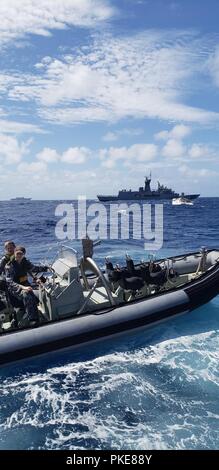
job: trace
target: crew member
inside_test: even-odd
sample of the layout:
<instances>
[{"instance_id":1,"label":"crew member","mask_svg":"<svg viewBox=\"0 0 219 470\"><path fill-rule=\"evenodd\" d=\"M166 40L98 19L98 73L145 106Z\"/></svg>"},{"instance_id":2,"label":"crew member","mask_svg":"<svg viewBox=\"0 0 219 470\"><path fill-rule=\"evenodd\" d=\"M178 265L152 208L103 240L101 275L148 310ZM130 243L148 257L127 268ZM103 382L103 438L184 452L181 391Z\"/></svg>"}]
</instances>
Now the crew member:
<instances>
[{"instance_id":1,"label":"crew member","mask_svg":"<svg viewBox=\"0 0 219 470\"><path fill-rule=\"evenodd\" d=\"M4 272L6 264L9 264L14 258L15 243L12 240L8 240L4 242L5 253L0 262L0 275Z\"/></svg>"},{"instance_id":2,"label":"crew member","mask_svg":"<svg viewBox=\"0 0 219 470\"><path fill-rule=\"evenodd\" d=\"M28 274L33 277L36 274L40 272L44 272L48 270L48 266L37 266L33 264L25 257L26 251L25 247L20 246L16 246L14 250L14 259L8 264L4 267L7 271L7 276L14 282L20 285L25 286L30 286L28 279Z\"/></svg>"}]
</instances>

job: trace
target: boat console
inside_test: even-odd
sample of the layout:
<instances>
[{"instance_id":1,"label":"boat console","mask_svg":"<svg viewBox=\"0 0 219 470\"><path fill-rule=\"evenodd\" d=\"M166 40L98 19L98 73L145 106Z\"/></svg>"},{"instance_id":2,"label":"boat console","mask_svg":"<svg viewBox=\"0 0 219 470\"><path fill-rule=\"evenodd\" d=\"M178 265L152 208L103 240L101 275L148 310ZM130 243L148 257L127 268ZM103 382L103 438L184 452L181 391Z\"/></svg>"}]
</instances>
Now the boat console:
<instances>
[{"instance_id":1,"label":"boat console","mask_svg":"<svg viewBox=\"0 0 219 470\"><path fill-rule=\"evenodd\" d=\"M76 253L74 250L64 247L61 251L58 258L54 262L51 267L52 274L45 284L41 284L39 291L39 297L42 314L49 320L54 320L69 316L78 310L83 302L83 291L79 275L79 270Z\"/></svg>"}]
</instances>

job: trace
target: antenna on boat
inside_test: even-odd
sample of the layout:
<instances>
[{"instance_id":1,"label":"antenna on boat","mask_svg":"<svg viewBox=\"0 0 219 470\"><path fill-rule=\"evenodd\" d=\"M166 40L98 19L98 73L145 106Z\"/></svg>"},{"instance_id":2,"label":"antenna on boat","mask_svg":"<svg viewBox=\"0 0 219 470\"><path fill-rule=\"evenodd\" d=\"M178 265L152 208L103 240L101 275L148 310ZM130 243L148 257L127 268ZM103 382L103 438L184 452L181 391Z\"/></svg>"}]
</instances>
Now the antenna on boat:
<instances>
[{"instance_id":1,"label":"antenna on boat","mask_svg":"<svg viewBox=\"0 0 219 470\"><path fill-rule=\"evenodd\" d=\"M94 240L90 239L88 235L87 234L86 238L83 238L82 241L83 257L84 259L88 258L92 258L93 254L93 248L100 244L101 242L101 240L92 241Z\"/></svg>"},{"instance_id":2,"label":"antenna on boat","mask_svg":"<svg viewBox=\"0 0 219 470\"><path fill-rule=\"evenodd\" d=\"M83 258L85 259L89 257L90 258L92 258L93 254L93 249L94 243L93 245L93 240L90 239L87 234L86 238L83 238L82 240Z\"/></svg>"}]
</instances>

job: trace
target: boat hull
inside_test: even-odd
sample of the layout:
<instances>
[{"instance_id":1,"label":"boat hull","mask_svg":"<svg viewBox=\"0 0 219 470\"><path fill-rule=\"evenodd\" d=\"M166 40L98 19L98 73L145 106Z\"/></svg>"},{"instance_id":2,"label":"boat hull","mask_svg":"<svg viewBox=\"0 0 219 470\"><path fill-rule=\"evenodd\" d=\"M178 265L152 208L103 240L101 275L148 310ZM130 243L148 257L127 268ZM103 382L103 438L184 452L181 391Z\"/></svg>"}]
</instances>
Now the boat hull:
<instances>
[{"instance_id":1,"label":"boat hull","mask_svg":"<svg viewBox=\"0 0 219 470\"><path fill-rule=\"evenodd\" d=\"M198 279L193 281L181 288L174 288L166 293L159 293L143 300L139 300L119 306L109 308L104 310L72 317L72 318L42 325L37 328L17 331L3 334L0 339L0 364L2 365L53 351L56 351L85 344L95 340L100 340L106 337L153 325L158 322L166 320L180 314L188 312L204 304L209 301L219 293L219 264L217 263L214 268L204 274Z\"/></svg>"},{"instance_id":2,"label":"boat hull","mask_svg":"<svg viewBox=\"0 0 219 470\"><path fill-rule=\"evenodd\" d=\"M124 192L124 193L117 196L103 195L97 195L97 197L100 202L119 201L136 201L136 200L140 201L145 200L149 201L166 200L171 200L175 198L181 196L178 194L172 195L168 195L144 194L138 194L137 192L134 194L129 194L129 192ZM200 195L198 194L187 194L183 196L190 201L197 199Z\"/></svg>"}]
</instances>

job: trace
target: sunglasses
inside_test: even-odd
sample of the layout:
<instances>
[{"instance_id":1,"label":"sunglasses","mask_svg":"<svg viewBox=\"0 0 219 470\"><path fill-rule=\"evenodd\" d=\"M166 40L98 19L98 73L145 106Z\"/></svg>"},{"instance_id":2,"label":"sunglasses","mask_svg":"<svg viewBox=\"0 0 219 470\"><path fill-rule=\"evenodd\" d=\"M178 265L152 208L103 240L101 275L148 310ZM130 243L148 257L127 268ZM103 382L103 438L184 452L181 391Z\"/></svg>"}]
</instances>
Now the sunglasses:
<instances>
[{"instance_id":1,"label":"sunglasses","mask_svg":"<svg viewBox=\"0 0 219 470\"><path fill-rule=\"evenodd\" d=\"M15 252L15 255L23 256L25 254L22 252Z\"/></svg>"}]
</instances>

